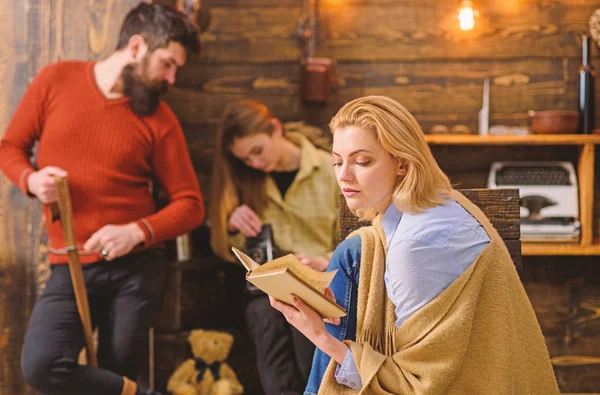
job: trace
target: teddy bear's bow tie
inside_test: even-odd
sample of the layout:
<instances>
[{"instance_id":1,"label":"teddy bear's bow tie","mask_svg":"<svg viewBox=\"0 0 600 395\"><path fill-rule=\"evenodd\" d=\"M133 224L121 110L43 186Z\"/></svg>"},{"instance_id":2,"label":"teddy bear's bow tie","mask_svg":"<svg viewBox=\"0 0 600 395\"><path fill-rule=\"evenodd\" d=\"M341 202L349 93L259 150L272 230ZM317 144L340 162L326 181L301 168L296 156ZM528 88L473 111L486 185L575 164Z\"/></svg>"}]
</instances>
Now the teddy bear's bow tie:
<instances>
[{"instance_id":1,"label":"teddy bear's bow tie","mask_svg":"<svg viewBox=\"0 0 600 395\"><path fill-rule=\"evenodd\" d=\"M211 371L211 372L215 381L220 380L219 369L222 362L216 361L208 365L204 360L200 359L195 359L195 367L198 372L196 379L197 382L200 382L203 378L207 368Z\"/></svg>"}]
</instances>

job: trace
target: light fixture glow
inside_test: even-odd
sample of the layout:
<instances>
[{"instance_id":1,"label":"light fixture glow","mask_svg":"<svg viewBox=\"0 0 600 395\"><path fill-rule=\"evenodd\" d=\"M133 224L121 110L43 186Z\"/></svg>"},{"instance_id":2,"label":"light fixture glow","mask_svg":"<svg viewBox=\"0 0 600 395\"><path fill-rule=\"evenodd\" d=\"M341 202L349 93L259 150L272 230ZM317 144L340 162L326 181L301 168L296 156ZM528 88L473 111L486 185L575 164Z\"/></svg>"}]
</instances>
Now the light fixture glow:
<instances>
[{"instance_id":1,"label":"light fixture glow","mask_svg":"<svg viewBox=\"0 0 600 395\"><path fill-rule=\"evenodd\" d=\"M475 12L473 8L473 3L469 0L461 0L458 16L460 27L463 31L471 30L474 28L474 24Z\"/></svg>"}]
</instances>

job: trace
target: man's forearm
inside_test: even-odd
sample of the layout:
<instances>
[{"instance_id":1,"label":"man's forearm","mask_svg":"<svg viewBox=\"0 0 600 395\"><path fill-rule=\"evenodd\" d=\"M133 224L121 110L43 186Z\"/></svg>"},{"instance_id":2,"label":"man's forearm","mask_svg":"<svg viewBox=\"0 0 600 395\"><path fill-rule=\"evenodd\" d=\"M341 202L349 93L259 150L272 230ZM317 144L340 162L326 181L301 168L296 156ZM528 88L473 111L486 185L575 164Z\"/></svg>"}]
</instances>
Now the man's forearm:
<instances>
[{"instance_id":1,"label":"man's forearm","mask_svg":"<svg viewBox=\"0 0 600 395\"><path fill-rule=\"evenodd\" d=\"M156 213L135 222L144 232L146 244L152 244L175 238L180 235L189 232L200 225L204 219L204 206L201 198L195 199L191 198L180 199L172 202Z\"/></svg>"},{"instance_id":2,"label":"man's forearm","mask_svg":"<svg viewBox=\"0 0 600 395\"><path fill-rule=\"evenodd\" d=\"M35 170L30 161L28 156L29 155L5 140L0 141L0 171L12 182L17 186L26 194L28 193L27 183L27 179Z\"/></svg>"}]
</instances>

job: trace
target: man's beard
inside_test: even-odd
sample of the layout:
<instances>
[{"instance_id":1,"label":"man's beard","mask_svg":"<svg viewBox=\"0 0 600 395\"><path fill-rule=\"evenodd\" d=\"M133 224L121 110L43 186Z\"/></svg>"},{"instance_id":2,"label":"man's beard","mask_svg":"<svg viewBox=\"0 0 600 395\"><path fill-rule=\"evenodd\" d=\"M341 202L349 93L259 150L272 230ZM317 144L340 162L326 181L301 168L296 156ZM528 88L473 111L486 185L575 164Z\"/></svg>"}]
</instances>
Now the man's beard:
<instances>
[{"instance_id":1,"label":"man's beard","mask_svg":"<svg viewBox=\"0 0 600 395\"><path fill-rule=\"evenodd\" d=\"M141 66L141 72L136 71L134 65L127 65L123 70L121 75L123 84L123 94L128 97L130 106L133 112L142 116L150 116L154 114L159 106L161 95L168 90L168 81L152 81L144 77L148 69L148 65L147 60L143 60Z\"/></svg>"}]
</instances>

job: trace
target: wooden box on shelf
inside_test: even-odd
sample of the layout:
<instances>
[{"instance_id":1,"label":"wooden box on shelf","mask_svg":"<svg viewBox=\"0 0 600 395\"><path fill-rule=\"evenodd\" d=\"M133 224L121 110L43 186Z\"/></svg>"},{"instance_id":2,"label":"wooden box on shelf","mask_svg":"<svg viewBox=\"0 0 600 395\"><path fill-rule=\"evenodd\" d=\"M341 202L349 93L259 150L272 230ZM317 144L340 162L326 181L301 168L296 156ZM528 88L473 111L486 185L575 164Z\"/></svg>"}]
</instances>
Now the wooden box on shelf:
<instances>
[{"instance_id":1,"label":"wooden box on shelf","mask_svg":"<svg viewBox=\"0 0 600 395\"><path fill-rule=\"evenodd\" d=\"M239 266L223 262L215 257L207 257L178 262L170 262L165 286L164 295L160 309L154 321L157 332L173 332L189 330L197 328L225 328L239 326L242 306L238 302L241 298L244 282L244 271Z\"/></svg>"}]
</instances>

